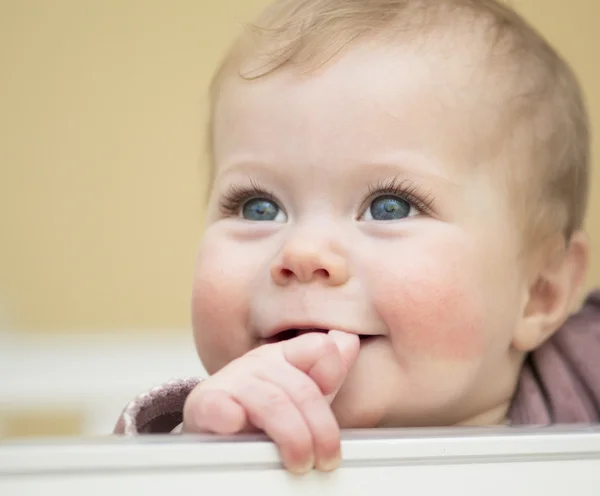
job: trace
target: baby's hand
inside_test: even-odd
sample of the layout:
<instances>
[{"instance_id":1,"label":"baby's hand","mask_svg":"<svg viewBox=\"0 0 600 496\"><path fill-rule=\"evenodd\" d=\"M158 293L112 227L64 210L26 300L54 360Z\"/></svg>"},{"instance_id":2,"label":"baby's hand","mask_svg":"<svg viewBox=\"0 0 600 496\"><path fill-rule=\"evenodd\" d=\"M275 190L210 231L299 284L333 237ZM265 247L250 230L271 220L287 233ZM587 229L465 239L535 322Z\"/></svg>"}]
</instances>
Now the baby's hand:
<instances>
[{"instance_id":1,"label":"baby's hand","mask_svg":"<svg viewBox=\"0 0 600 496\"><path fill-rule=\"evenodd\" d=\"M324 471L335 470L341 461L340 440L340 429L331 409L330 404L359 353L359 336L339 331L331 331L327 334L308 333L286 341L264 345L235 360L197 386L190 394L185 402L183 432L233 434L258 429L264 431L278 447L284 467L291 472L304 473L314 468Z\"/></svg>"}]
</instances>

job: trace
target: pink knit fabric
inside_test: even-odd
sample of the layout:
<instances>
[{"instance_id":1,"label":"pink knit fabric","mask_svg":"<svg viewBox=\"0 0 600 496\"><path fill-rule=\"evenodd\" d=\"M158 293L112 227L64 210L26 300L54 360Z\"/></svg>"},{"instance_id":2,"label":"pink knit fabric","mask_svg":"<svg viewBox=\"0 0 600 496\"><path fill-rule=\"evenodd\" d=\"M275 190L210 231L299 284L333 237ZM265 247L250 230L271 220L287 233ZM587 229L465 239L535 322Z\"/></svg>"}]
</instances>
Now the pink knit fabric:
<instances>
[{"instance_id":1,"label":"pink knit fabric","mask_svg":"<svg viewBox=\"0 0 600 496\"><path fill-rule=\"evenodd\" d=\"M162 433L171 433L183 420L183 409L186 397L199 382L201 378L187 378L171 381L156 387L137 397L127 405L121 414L114 429L114 433L128 435Z\"/></svg>"},{"instance_id":2,"label":"pink knit fabric","mask_svg":"<svg viewBox=\"0 0 600 496\"><path fill-rule=\"evenodd\" d=\"M590 294L579 312L570 317L563 327L546 343L530 355L522 371L520 384L513 401L510 416L513 424L532 424L597 423L600 419L600 289Z\"/></svg>"},{"instance_id":3,"label":"pink knit fabric","mask_svg":"<svg viewBox=\"0 0 600 496\"><path fill-rule=\"evenodd\" d=\"M589 295L580 311L568 319L564 326L549 340L529 356L523 368L519 384L508 416L512 425L544 425L562 423L597 423L600 419L600 289ZM158 433L171 433L182 421L183 408L186 397L199 382L201 378L189 378L172 381L152 389L136 398L123 410L114 430L116 434L132 435Z\"/></svg>"}]
</instances>

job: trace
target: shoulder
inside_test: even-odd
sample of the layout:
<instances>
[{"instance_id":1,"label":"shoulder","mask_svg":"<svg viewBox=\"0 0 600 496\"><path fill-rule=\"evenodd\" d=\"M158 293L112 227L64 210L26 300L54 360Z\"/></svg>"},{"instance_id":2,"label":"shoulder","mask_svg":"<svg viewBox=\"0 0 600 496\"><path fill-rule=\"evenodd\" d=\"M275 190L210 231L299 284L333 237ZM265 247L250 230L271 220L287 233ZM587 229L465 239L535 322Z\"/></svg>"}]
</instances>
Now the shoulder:
<instances>
[{"instance_id":1,"label":"shoulder","mask_svg":"<svg viewBox=\"0 0 600 496\"><path fill-rule=\"evenodd\" d=\"M580 310L569 317L562 327L545 343L529 355L523 367L518 388L511 407L511 420L516 424L585 423L600 423L600 290L595 290L589 294Z\"/></svg>"}]
</instances>

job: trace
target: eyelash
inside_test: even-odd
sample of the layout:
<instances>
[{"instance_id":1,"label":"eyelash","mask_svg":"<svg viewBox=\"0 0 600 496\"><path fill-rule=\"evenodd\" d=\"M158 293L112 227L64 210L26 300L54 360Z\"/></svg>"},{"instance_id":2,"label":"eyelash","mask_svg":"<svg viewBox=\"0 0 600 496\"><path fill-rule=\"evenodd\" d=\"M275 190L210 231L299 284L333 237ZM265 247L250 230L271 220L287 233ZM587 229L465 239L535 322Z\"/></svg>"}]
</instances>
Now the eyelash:
<instances>
[{"instance_id":1,"label":"eyelash","mask_svg":"<svg viewBox=\"0 0 600 496\"><path fill-rule=\"evenodd\" d=\"M222 198L220 201L220 208L223 214L227 216L233 216L238 214L242 205L252 199L261 198L267 199L276 203L278 202L274 194L268 191L255 181L251 181L250 186L240 186L232 185Z\"/></svg>"},{"instance_id":2,"label":"eyelash","mask_svg":"<svg viewBox=\"0 0 600 496\"><path fill-rule=\"evenodd\" d=\"M420 191L419 187L407 180L399 180L397 177L392 179L384 181L379 181L370 185L368 189L369 193L363 211L377 196L387 195L396 196L405 200L422 213L430 215L433 211L433 199L430 194L426 194ZM255 181L251 181L250 186L240 186L232 185L220 201L220 208L223 214L227 216L233 216L238 214L242 205L252 199L263 198L278 203L275 195L267 190Z\"/></svg>"},{"instance_id":3,"label":"eyelash","mask_svg":"<svg viewBox=\"0 0 600 496\"><path fill-rule=\"evenodd\" d=\"M433 214L434 209L433 207L434 199L431 195L420 190L420 188L409 180L400 180L396 177L392 179L379 181L369 186L369 194L365 203L365 209L377 196L387 195L396 196L404 200L409 203L423 214Z\"/></svg>"}]
</instances>

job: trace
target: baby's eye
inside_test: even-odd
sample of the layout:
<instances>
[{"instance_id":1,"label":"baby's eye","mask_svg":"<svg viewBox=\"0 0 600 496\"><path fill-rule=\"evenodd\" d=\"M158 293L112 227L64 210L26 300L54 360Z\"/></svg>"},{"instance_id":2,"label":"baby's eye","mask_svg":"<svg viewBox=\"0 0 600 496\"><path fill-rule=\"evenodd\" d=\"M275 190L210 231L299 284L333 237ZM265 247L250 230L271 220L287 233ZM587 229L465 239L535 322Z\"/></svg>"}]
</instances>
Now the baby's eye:
<instances>
[{"instance_id":1,"label":"baby's eye","mask_svg":"<svg viewBox=\"0 0 600 496\"><path fill-rule=\"evenodd\" d=\"M399 220L417 214L417 210L407 201L399 197L391 195L384 195L374 198L373 200L363 215L364 220L386 221L393 220Z\"/></svg>"},{"instance_id":2,"label":"baby's eye","mask_svg":"<svg viewBox=\"0 0 600 496\"><path fill-rule=\"evenodd\" d=\"M286 215L274 201L263 198L254 198L244 203L241 214L244 219L254 221L273 221L284 222L286 219Z\"/></svg>"}]
</instances>

